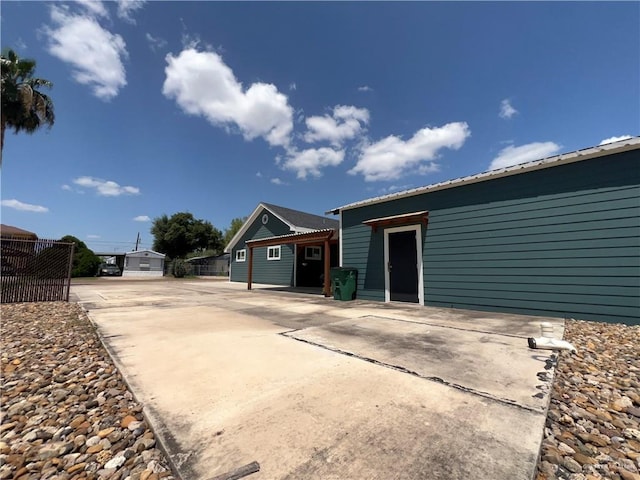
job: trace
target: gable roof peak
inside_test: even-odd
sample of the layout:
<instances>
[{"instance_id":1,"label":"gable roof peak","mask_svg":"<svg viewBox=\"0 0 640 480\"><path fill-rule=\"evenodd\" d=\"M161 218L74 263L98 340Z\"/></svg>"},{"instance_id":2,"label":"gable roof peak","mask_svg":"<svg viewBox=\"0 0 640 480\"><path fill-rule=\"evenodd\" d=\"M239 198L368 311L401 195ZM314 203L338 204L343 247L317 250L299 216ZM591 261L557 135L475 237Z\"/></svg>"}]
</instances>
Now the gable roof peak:
<instances>
[{"instance_id":1,"label":"gable roof peak","mask_svg":"<svg viewBox=\"0 0 640 480\"><path fill-rule=\"evenodd\" d=\"M288 226L292 233L304 233L318 230L335 229L339 229L339 222L334 219L319 215L312 214L280 206L265 202L260 202L238 231L225 247L224 252L229 253L255 221L263 210L267 210L286 225Z\"/></svg>"}]
</instances>

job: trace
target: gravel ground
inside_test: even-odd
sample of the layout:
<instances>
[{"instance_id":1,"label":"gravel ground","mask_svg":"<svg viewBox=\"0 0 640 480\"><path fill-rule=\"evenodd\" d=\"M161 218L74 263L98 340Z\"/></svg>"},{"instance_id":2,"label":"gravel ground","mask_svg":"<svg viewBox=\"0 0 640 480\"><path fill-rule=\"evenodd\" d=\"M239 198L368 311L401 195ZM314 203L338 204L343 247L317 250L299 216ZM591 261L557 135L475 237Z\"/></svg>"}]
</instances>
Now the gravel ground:
<instances>
[{"instance_id":1,"label":"gravel ground","mask_svg":"<svg viewBox=\"0 0 640 480\"><path fill-rule=\"evenodd\" d=\"M143 480L174 479L165 458L157 447L154 434L148 427L142 414L142 406L134 398L100 342L90 322L77 304L61 302L2 304L1 343L2 377L0 383L1 400L0 423L0 479L84 479Z\"/></svg>"},{"instance_id":2,"label":"gravel ground","mask_svg":"<svg viewBox=\"0 0 640 480\"><path fill-rule=\"evenodd\" d=\"M580 321L567 321L565 329L565 339L577 347L577 353L573 355L565 351L560 354L557 365L538 467L537 480L567 479L574 480L619 479L626 480L640 480L640 350L640 327Z\"/></svg>"},{"instance_id":3,"label":"gravel ground","mask_svg":"<svg viewBox=\"0 0 640 480\"><path fill-rule=\"evenodd\" d=\"M136 402L96 335L89 321L78 305L64 302L2 305L1 344L0 479L61 479L170 480L174 478L162 453L156 448L154 434L148 427L142 414L142 405ZM537 473L537 480L565 479L570 480L640 480L640 327L568 320L564 337L578 349L577 355L562 351L559 356Z\"/></svg>"}]
</instances>

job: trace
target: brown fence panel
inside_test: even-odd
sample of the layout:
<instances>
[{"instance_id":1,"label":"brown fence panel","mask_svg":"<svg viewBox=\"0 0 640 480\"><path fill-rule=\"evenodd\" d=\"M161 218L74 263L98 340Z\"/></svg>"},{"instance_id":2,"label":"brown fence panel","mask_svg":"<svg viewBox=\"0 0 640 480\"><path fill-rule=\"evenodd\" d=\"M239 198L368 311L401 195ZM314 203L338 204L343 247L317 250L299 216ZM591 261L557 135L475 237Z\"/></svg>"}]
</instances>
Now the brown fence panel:
<instances>
[{"instance_id":1,"label":"brown fence panel","mask_svg":"<svg viewBox=\"0 0 640 480\"><path fill-rule=\"evenodd\" d=\"M69 297L71 270L74 244L45 239L33 240L9 239L1 238L0 242L1 252L0 264L1 272L1 303L49 301L68 301Z\"/></svg>"}]
</instances>

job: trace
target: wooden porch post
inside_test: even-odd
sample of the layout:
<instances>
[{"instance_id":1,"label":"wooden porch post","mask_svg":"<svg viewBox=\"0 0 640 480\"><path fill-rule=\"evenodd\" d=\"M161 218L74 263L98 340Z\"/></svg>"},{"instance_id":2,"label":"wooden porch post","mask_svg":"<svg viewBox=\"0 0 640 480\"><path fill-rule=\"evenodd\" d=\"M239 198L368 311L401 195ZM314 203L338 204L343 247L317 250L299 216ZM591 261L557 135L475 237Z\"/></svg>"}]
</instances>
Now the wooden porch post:
<instances>
[{"instance_id":1,"label":"wooden porch post","mask_svg":"<svg viewBox=\"0 0 640 480\"><path fill-rule=\"evenodd\" d=\"M324 287L323 292L325 297L329 297L331 295L330 290L331 292L330 285L330 251L329 238L326 238L324 242L324 249L325 253L324 258Z\"/></svg>"},{"instance_id":2,"label":"wooden porch post","mask_svg":"<svg viewBox=\"0 0 640 480\"><path fill-rule=\"evenodd\" d=\"M249 245L249 257L248 261L249 261L248 269L247 286L248 290L251 290L252 286L252 271L253 251L253 247Z\"/></svg>"}]
</instances>

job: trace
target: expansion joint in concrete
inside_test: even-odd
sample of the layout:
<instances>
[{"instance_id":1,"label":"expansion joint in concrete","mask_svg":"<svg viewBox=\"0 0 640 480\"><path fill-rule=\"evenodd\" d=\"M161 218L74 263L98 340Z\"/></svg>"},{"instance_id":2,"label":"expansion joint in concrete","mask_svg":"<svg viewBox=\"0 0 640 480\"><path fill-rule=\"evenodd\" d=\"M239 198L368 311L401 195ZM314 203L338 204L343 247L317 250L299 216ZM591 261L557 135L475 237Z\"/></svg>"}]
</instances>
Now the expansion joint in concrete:
<instances>
[{"instance_id":1,"label":"expansion joint in concrete","mask_svg":"<svg viewBox=\"0 0 640 480\"><path fill-rule=\"evenodd\" d=\"M288 335L299 330L290 330L292 331L280 332L279 335L304 343L340 354L362 360L380 366L391 369L417 377L426 380L441 384L460 391L485 398L498 403L519 409L536 413L544 414L546 410L531 407L517 403L516 401L510 399L498 397L489 393L481 391L452 382L450 382L439 377L424 375L401 366L383 362L378 360L328 346L308 340Z\"/></svg>"}]
</instances>

